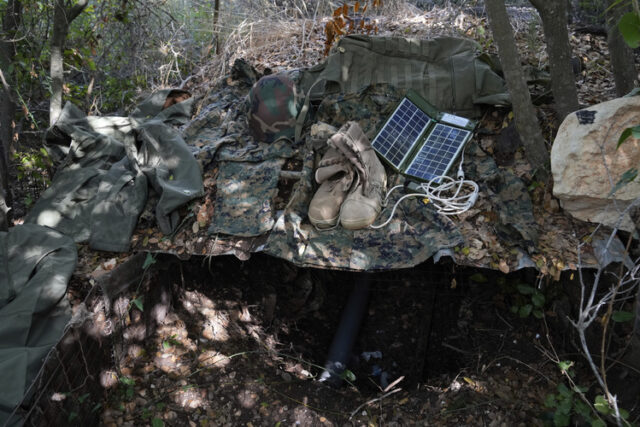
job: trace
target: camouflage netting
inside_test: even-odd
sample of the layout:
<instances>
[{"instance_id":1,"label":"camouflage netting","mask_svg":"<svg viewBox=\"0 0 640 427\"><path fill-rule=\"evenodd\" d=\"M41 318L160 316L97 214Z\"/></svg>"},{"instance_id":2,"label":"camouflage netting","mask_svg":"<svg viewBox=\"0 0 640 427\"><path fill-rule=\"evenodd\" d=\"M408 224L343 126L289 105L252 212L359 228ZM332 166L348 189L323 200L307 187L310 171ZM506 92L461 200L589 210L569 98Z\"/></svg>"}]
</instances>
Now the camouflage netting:
<instances>
[{"instance_id":1,"label":"camouflage netting","mask_svg":"<svg viewBox=\"0 0 640 427\"><path fill-rule=\"evenodd\" d=\"M587 224L577 224L562 213L544 210L533 205L527 187L512 171L497 166L493 158L482 149L476 138L467 146L464 168L469 178L477 181L481 189L480 197L472 210L458 217L439 216L430 205L414 199L402 203L392 222L385 229L348 231L339 227L329 231L317 231L307 220L307 208L315 190L313 170L323 151L313 149L308 132L310 125L320 120L338 126L349 120L357 121L370 139L404 94L388 84L377 84L351 95L330 95L320 103L314 117L309 117L301 142L297 145L285 140L269 143L256 142L250 135L245 101L253 80L248 77L255 74L248 64L238 61L230 77L223 80L201 103L204 107L194 119L183 128L183 134L203 170L206 196L191 205L180 227L169 239L163 238L153 224L151 213L144 214L133 237L133 249L173 253L179 256L232 254L246 260L252 252L262 251L302 266L362 271L396 269L414 266L433 256L450 255L459 264L511 271L525 267L533 267L556 276L563 269L576 267L578 238L589 231ZM597 261L591 252L583 255L583 264L594 265ZM390 185L403 182L403 177L389 172ZM399 195L388 203L391 207Z\"/></svg>"}]
</instances>

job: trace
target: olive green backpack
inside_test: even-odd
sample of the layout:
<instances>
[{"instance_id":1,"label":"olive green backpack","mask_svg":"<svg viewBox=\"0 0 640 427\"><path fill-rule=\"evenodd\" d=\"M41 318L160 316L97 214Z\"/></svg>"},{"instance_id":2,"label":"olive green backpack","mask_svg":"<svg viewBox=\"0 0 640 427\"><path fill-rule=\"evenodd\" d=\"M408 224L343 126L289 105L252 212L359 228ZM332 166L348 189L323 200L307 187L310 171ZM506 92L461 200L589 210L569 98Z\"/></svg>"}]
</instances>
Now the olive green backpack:
<instances>
[{"instance_id":1,"label":"olive green backpack","mask_svg":"<svg viewBox=\"0 0 640 427\"><path fill-rule=\"evenodd\" d=\"M325 95L338 92L347 93L357 92L372 84L385 83L393 85L400 89L413 89L439 110L469 117L478 117L481 113L481 105L506 106L510 105L509 95L504 80L493 70L488 56L481 53L480 47L474 40L452 37L441 37L430 39L416 39L396 37L379 37L363 35L348 35L339 41L325 61L303 72L301 87L311 101L322 99Z\"/></svg>"}]
</instances>

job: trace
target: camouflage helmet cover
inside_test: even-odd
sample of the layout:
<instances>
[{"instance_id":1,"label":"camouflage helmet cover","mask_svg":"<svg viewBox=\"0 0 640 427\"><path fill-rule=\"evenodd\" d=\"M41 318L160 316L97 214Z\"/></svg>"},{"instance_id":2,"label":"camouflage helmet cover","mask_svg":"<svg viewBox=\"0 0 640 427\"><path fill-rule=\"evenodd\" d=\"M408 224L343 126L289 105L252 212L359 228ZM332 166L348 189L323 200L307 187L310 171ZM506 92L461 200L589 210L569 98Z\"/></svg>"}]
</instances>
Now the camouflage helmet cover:
<instances>
[{"instance_id":1,"label":"camouflage helmet cover","mask_svg":"<svg viewBox=\"0 0 640 427\"><path fill-rule=\"evenodd\" d=\"M248 120L251 133L256 141L271 143L283 138L294 139L296 120L298 114L303 104L303 96L294 81L285 74L276 74L262 77L259 81L254 84L249 94L249 105Z\"/></svg>"}]
</instances>

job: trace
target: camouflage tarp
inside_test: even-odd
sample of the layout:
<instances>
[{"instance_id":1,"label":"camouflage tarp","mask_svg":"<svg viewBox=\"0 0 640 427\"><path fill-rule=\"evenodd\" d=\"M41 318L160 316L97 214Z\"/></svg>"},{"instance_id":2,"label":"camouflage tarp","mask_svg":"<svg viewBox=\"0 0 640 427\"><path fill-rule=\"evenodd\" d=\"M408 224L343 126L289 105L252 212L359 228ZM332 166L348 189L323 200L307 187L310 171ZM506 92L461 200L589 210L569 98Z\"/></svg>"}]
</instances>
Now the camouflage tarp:
<instances>
[{"instance_id":1,"label":"camouflage tarp","mask_svg":"<svg viewBox=\"0 0 640 427\"><path fill-rule=\"evenodd\" d=\"M184 128L185 141L196 149L196 156L206 173L211 175L215 188L210 197L214 201L208 230L217 243L232 240L232 236L256 236L269 231L266 244L250 250L261 250L299 265L338 269L361 270L397 269L416 265L442 250L466 245L454 219L436 214L433 208L417 199L403 201L392 222L386 228L348 231L339 227L328 231L318 231L310 224L306 215L308 205L314 193L313 170L323 151L314 151L307 131L304 145L295 145L284 140L271 145L254 141L250 136L246 118L247 105L244 101L249 85L224 85L200 115ZM531 241L535 245L535 229L529 196L523 183L513 175L499 170L490 157L473 155L478 148L474 146L469 148L465 161L469 176L479 180L483 190L490 192L502 219L498 228L522 233L503 233L505 238ZM337 94L326 97L317 108L317 113L309 122L323 121L339 127L348 120L356 120L370 139L402 98L403 92L387 84L378 84L348 95ZM280 212L275 211L274 196L283 188L283 179L277 179L285 160L299 159L299 177ZM390 185L403 181L400 175L389 175ZM400 190L391 197L389 207L403 194ZM381 219L390 213L386 209L381 215Z\"/></svg>"},{"instance_id":2,"label":"camouflage tarp","mask_svg":"<svg viewBox=\"0 0 640 427\"><path fill-rule=\"evenodd\" d=\"M310 125L320 120L339 126L349 120L357 121L370 139L404 94L390 85L379 84L348 95L333 94L311 111L299 145L284 141L268 144L256 142L250 136L247 121L247 94L260 75L246 62L236 61L229 77L219 82L199 104L205 106L197 117L183 128L183 134L202 168L206 196L193 201L185 218L168 240L154 227L151 212L145 212L132 238L133 250L172 253L178 256L232 254L245 261L253 252L264 251L300 265L311 265L323 268L361 270L390 269L413 266L432 256L437 260L444 254L460 265L497 269L506 272L531 266L558 279L562 270L578 268L577 246L591 231L589 224L574 221L553 205L542 189L532 190L517 176L528 173L519 166L496 166L492 152L493 142L502 125L501 114L487 115L481 122L482 131L475 136L466 149L464 168L467 178L474 179L481 188L475 207L463 214L448 218L436 216L430 207L413 198L402 203L393 222L383 230L363 230L348 232L339 228L324 232L315 231L306 217L307 204L315 190L312 173L315 162L321 158L320 144L310 136ZM581 265L596 265L601 261L607 263L620 257L602 256L602 252L588 244L582 251ZM390 185L402 181L400 176L389 176ZM399 191L388 204L394 203L403 191ZM530 201L530 194L545 200ZM379 222L386 218L388 210L381 214Z\"/></svg>"},{"instance_id":3,"label":"camouflage tarp","mask_svg":"<svg viewBox=\"0 0 640 427\"><path fill-rule=\"evenodd\" d=\"M297 185L285 212L278 220L269 237L265 251L275 256L283 257L299 265L360 270L378 270L410 267L424 261L443 249L464 246L464 240L453 218L440 215L429 205L416 198L402 202L392 222L384 228L349 231L339 227L330 231L318 231L310 225L306 217L306 210L314 192L312 173L318 158L313 157L311 148L307 147L304 165L304 177ZM516 233L502 233L504 239L512 239L509 244L526 243L526 247L533 249L537 243L536 224L533 216L531 200L524 184L512 173L499 170L493 160L485 155L481 157L477 144L470 144L465 157L465 168L468 172L468 177L477 181L485 192L490 195L499 218L496 228L508 230ZM387 84L372 85L358 93L344 95L338 94L325 97L318 109L317 119L338 127L350 120L358 121L369 139L373 139L375 133L403 96L402 92ZM390 209L403 193L399 191L392 196L377 222L382 222L389 214ZM397 174L390 174L390 186L403 183L404 178Z\"/></svg>"}]
</instances>

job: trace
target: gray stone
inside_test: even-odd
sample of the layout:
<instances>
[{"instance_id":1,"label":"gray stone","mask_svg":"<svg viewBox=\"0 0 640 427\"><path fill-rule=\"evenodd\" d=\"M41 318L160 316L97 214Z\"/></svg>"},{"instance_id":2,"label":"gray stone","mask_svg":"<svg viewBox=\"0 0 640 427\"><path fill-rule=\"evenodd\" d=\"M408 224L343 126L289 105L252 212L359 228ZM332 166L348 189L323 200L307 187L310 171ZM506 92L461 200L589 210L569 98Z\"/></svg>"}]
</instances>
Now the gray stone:
<instances>
[{"instance_id":1,"label":"gray stone","mask_svg":"<svg viewBox=\"0 0 640 427\"><path fill-rule=\"evenodd\" d=\"M619 228L629 231L633 230L633 224L628 215L621 216L621 212L634 200L640 196L640 182L636 180L622 187L612 196L610 192L625 172L640 165L640 140L631 137L616 150L617 144L620 136L625 129L640 124L640 96L616 99L595 105L568 115L561 125L559 129L551 151L551 166L554 182L553 194L558 198L563 209L578 219L614 226L621 220Z\"/></svg>"}]
</instances>

